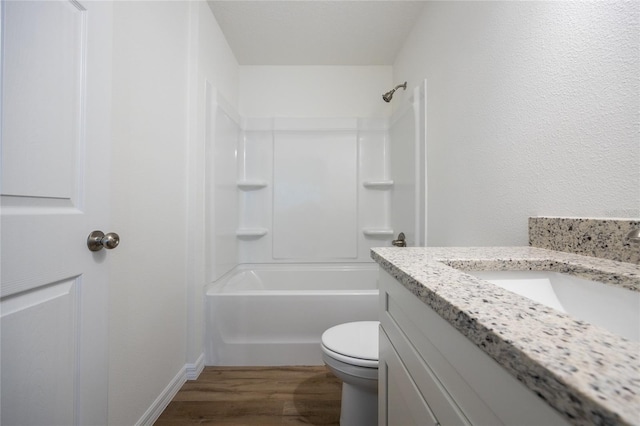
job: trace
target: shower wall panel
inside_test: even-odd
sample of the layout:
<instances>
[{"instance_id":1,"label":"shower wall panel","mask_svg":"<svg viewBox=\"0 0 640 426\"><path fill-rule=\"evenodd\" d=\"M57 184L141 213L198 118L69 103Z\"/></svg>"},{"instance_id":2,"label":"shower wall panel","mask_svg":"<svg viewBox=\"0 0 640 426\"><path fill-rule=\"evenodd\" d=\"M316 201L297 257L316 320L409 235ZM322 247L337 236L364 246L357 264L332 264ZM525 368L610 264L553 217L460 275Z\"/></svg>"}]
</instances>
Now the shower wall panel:
<instances>
[{"instance_id":1,"label":"shower wall panel","mask_svg":"<svg viewBox=\"0 0 640 426\"><path fill-rule=\"evenodd\" d=\"M387 120L365 119L359 121L358 130L358 168L359 180L358 184L359 220L358 236L359 240L359 259L370 259L370 251L371 247L387 246L393 237L393 230L390 224L390 194L393 187L393 177L390 172L389 155L389 136Z\"/></svg>"},{"instance_id":2,"label":"shower wall panel","mask_svg":"<svg viewBox=\"0 0 640 426\"><path fill-rule=\"evenodd\" d=\"M274 222L273 255L275 259L311 259L316 260L355 259L357 254L357 134L355 129L351 131L340 131L276 132L274 140Z\"/></svg>"},{"instance_id":3,"label":"shower wall panel","mask_svg":"<svg viewBox=\"0 0 640 426\"><path fill-rule=\"evenodd\" d=\"M239 211L236 184L236 177L238 173L236 153L240 131L239 118L232 107L223 99L208 82L206 88L206 194L207 240L206 244L208 275L209 282L214 281L237 265L238 259L236 232L238 221Z\"/></svg>"},{"instance_id":4,"label":"shower wall panel","mask_svg":"<svg viewBox=\"0 0 640 426\"><path fill-rule=\"evenodd\" d=\"M416 183L415 168L415 140L414 136L415 120L412 108L405 108L394 116L390 129L390 139L395 142L390 146L390 160L394 178L394 187L391 193L392 225L394 229L405 234L407 245L416 246L415 206L415 187Z\"/></svg>"},{"instance_id":5,"label":"shower wall panel","mask_svg":"<svg viewBox=\"0 0 640 426\"><path fill-rule=\"evenodd\" d=\"M325 118L247 118L242 121L242 132L238 146L238 176L239 222L237 232L239 263L326 262L371 262L370 251L371 247L388 246L393 237L390 225L390 196L393 180L389 170L388 123L386 119Z\"/></svg>"},{"instance_id":6,"label":"shower wall panel","mask_svg":"<svg viewBox=\"0 0 640 426\"><path fill-rule=\"evenodd\" d=\"M273 136L271 119L254 119L244 121L244 130L240 139L238 152L239 166L238 193L240 205L239 216L239 231L247 231L238 233L238 249L239 263L260 263L272 261L272 253L273 193Z\"/></svg>"},{"instance_id":7,"label":"shower wall panel","mask_svg":"<svg viewBox=\"0 0 640 426\"><path fill-rule=\"evenodd\" d=\"M408 102L392 116L389 132L391 141L389 154L391 173L394 177L394 186L391 192L390 211L392 227L398 232L404 232L408 246L424 246L426 238L426 79L421 85L414 88Z\"/></svg>"}]
</instances>

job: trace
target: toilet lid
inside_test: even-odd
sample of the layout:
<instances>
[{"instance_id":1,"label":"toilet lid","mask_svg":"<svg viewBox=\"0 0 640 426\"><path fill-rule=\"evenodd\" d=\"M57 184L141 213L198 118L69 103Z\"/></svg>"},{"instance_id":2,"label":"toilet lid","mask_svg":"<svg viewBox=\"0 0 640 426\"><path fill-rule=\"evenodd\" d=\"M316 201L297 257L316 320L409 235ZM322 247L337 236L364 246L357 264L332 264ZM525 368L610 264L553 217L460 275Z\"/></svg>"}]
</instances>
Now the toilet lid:
<instances>
[{"instance_id":1,"label":"toilet lid","mask_svg":"<svg viewBox=\"0 0 640 426\"><path fill-rule=\"evenodd\" d=\"M322 344L328 349L339 354L349 357L367 360L377 361L379 356L378 337L379 321L361 321L342 324L330 328L323 333L322 338Z\"/></svg>"}]
</instances>

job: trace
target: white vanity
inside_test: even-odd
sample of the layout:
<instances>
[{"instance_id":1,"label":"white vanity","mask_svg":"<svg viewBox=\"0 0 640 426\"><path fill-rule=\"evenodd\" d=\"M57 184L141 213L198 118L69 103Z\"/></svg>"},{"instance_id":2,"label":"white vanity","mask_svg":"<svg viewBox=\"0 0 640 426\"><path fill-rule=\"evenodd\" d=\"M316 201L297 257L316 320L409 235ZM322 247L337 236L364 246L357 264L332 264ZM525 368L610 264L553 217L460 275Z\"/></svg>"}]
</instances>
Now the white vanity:
<instances>
[{"instance_id":1,"label":"white vanity","mask_svg":"<svg viewBox=\"0 0 640 426\"><path fill-rule=\"evenodd\" d=\"M629 290L640 306L640 267L636 265L528 247L503 248L382 248L372 250L372 256L380 265L380 312L379 425L491 425L640 424L640 344L620 337L604 329L527 299L462 271L493 270L548 270L576 275Z\"/></svg>"}]
</instances>

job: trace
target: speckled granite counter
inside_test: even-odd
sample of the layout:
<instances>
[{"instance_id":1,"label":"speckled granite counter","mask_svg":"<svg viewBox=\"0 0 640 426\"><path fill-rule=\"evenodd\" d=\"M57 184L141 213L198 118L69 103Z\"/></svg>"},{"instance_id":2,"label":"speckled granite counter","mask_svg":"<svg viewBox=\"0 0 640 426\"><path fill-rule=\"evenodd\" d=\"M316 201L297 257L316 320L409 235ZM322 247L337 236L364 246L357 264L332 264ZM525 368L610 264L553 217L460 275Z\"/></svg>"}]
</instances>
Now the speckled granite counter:
<instances>
[{"instance_id":1,"label":"speckled granite counter","mask_svg":"<svg viewBox=\"0 0 640 426\"><path fill-rule=\"evenodd\" d=\"M640 227L640 220L628 219L598 218L539 217L531 217L528 222L529 232L529 245L534 247L572 253L630 263L640 264L640 251L638 246L631 243L626 237L629 232Z\"/></svg>"},{"instance_id":2,"label":"speckled granite counter","mask_svg":"<svg viewBox=\"0 0 640 426\"><path fill-rule=\"evenodd\" d=\"M514 376L575 424L640 424L640 343L628 341L609 332L509 292L458 270L548 270L573 274L586 278L640 291L640 266L632 264L530 247L486 248L372 248L372 258L405 287L489 355Z\"/></svg>"}]
</instances>

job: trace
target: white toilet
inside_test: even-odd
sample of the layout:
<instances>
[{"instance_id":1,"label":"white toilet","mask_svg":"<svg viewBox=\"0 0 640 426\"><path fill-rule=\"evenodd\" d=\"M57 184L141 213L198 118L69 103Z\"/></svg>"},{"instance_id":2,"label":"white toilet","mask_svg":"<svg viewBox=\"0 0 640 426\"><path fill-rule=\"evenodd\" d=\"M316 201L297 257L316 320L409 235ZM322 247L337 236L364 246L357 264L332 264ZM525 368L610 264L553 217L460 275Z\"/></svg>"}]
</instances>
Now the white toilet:
<instances>
[{"instance_id":1,"label":"white toilet","mask_svg":"<svg viewBox=\"0 0 640 426\"><path fill-rule=\"evenodd\" d=\"M340 426L368 426L377 425L378 411L377 397L378 385L378 363L379 321L361 321L342 324L330 328L323 333L321 341L323 360L329 369L339 378L343 381Z\"/></svg>"}]
</instances>

